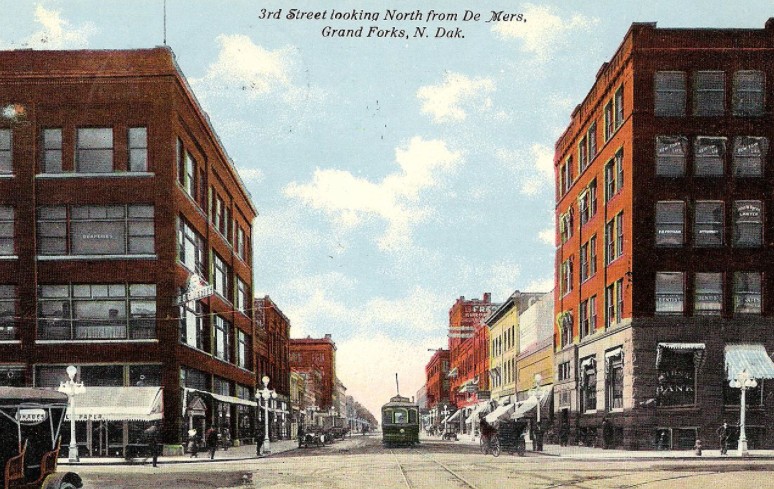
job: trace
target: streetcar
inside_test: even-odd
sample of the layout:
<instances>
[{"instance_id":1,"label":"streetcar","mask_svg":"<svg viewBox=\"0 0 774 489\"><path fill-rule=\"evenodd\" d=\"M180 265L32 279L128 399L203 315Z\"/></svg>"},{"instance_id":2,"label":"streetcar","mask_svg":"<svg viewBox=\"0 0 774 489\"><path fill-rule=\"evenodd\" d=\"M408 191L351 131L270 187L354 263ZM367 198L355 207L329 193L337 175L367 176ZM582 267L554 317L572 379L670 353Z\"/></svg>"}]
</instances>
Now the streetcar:
<instances>
[{"instance_id":1,"label":"streetcar","mask_svg":"<svg viewBox=\"0 0 774 489\"><path fill-rule=\"evenodd\" d=\"M411 402L409 398L403 397L398 394L390 399L388 403L382 406L382 428L383 446L388 447L400 445L412 446L419 443L419 432L420 428L419 407L416 403Z\"/></svg>"}]
</instances>

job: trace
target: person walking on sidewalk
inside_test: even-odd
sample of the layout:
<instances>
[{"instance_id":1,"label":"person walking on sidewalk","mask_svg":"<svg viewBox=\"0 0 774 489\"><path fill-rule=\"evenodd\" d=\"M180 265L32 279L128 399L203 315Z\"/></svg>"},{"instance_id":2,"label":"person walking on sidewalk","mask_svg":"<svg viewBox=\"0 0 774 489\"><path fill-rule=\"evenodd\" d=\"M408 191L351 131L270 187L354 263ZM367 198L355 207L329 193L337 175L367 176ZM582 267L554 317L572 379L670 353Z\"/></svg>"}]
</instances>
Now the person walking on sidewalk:
<instances>
[{"instance_id":1,"label":"person walking on sidewalk","mask_svg":"<svg viewBox=\"0 0 774 489\"><path fill-rule=\"evenodd\" d=\"M197 436L197 429L192 429L188 431L188 441L187 448L191 458L198 458L199 443Z\"/></svg>"},{"instance_id":2,"label":"person walking on sidewalk","mask_svg":"<svg viewBox=\"0 0 774 489\"><path fill-rule=\"evenodd\" d=\"M254 433L256 442L256 456L262 456L262 446L264 441L265 433L263 427L260 423L257 423L256 428Z\"/></svg>"},{"instance_id":3,"label":"person walking on sidewalk","mask_svg":"<svg viewBox=\"0 0 774 489\"><path fill-rule=\"evenodd\" d=\"M718 428L717 433L719 437L720 447L720 455L727 455L729 434L730 436L729 428L725 419L722 425Z\"/></svg>"},{"instance_id":4,"label":"person walking on sidewalk","mask_svg":"<svg viewBox=\"0 0 774 489\"><path fill-rule=\"evenodd\" d=\"M212 425L205 433L205 442L210 455L210 459L214 459L215 453L217 449L218 441L218 431Z\"/></svg>"},{"instance_id":5,"label":"person walking on sidewalk","mask_svg":"<svg viewBox=\"0 0 774 489\"><path fill-rule=\"evenodd\" d=\"M153 422L144 432L145 437L150 449L152 458L152 466L157 468L157 463L160 450L159 439L159 430L157 425Z\"/></svg>"}]
</instances>

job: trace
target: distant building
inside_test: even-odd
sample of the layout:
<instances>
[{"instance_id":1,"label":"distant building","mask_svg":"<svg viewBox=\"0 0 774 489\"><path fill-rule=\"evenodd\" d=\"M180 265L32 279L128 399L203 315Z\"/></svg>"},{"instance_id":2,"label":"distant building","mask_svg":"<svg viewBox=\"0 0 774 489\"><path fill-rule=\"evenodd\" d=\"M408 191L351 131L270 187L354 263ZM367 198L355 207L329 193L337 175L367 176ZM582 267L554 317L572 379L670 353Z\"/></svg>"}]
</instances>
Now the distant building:
<instances>
[{"instance_id":1,"label":"distant building","mask_svg":"<svg viewBox=\"0 0 774 489\"><path fill-rule=\"evenodd\" d=\"M261 332L258 338L264 340L266 355L264 361L259 363L261 370L257 371L257 380L259 389L263 388L262 378L267 375L270 380L268 387L277 393L277 398L270 402L270 428L272 436L285 439L291 436L290 427L290 374L289 351L291 326L290 321L273 300L268 295L262 298L257 298L253 300L256 326L256 330ZM259 411L259 417L262 421L263 411Z\"/></svg>"},{"instance_id":2,"label":"distant building","mask_svg":"<svg viewBox=\"0 0 774 489\"><path fill-rule=\"evenodd\" d=\"M758 388L748 393L747 431L750 447L774 447L770 414L774 409L774 398L766 393L774 371L770 356L774 351L774 261L771 180L774 168L770 146L774 133L774 19L768 19L764 29L691 29L657 28L655 24L633 23L613 57L599 69L594 86L572 113L570 125L556 143L556 263L555 316L556 407L570 430L570 442L639 448L690 448L700 438L705 446L718 446L714 431L725 419L734 426L739 419L739 390L727 386L744 367L759 378ZM609 419L609 431L602 433L602 417Z\"/></svg>"},{"instance_id":3,"label":"distant building","mask_svg":"<svg viewBox=\"0 0 774 489\"><path fill-rule=\"evenodd\" d=\"M445 349L437 349L425 367L426 384L425 382L425 391L427 406L430 416L429 424L434 425L439 425L443 420L441 413L445 405L449 405L450 380L448 375L450 369L449 350Z\"/></svg>"},{"instance_id":4,"label":"distant building","mask_svg":"<svg viewBox=\"0 0 774 489\"><path fill-rule=\"evenodd\" d=\"M290 366L292 370L306 376L306 381L314 383L319 375L319 382L316 386L316 406L321 411L326 411L333 407L336 372L336 346L329 333L322 338L290 339Z\"/></svg>"}]
</instances>

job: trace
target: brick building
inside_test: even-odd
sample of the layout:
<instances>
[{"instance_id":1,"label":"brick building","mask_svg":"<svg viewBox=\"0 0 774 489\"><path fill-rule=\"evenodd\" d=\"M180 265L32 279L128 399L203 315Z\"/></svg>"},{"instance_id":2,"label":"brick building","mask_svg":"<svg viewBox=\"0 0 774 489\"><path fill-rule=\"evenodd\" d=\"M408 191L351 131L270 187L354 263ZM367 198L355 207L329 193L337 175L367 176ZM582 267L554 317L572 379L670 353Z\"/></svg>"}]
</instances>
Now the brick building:
<instances>
[{"instance_id":1,"label":"brick building","mask_svg":"<svg viewBox=\"0 0 774 489\"><path fill-rule=\"evenodd\" d=\"M0 364L3 382L29 386L56 387L66 378L65 367L75 365L87 389L78 402L77 441L83 453L93 455L121 454L125 444L137 441L144 422L161 418L164 443L180 442L189 427L228 426L234 438L250 438L254 379L252 354L253 320L248 298L252 296L251 224L257 213L233 165L186 82L168 48L120 51L0 51L0 237L0 309L3 313Z\"/></svg>"},{"instance_id":2,"label":"brick building","mask_svg":"<svg viewBox=\"0 0 774 489\"><path fill-rule=\"evenodd\" d=\"M320 412L329 410L333 406L336 377L335 365L336 357L336 346L329 333L322 338L290 339L290 367L292 371L298 372L305 376L308 389L311 384L311 389L315 394L316 406Z\"/></svg>"},{"instance_id":3,"label":"brick building","mask_svg":"<svg viewBox=\"0 0 774 489\"><path fill-rule=\"evenodd\" d=\"M774 275L773 270L774 214L770 189L774 168L768 147L774 133L774 65L774 18L762 29L662 29L653 24L633 24L613 57L601 67L591 90L573 112L570 125L556 143L555 164L557 180L556 208L557 232L555 315L556 409L569 425L571 441L632 447L686 448L699 438L708 446L716 445L715 429L726 419L733 424L739 419L739 389L730 389L727 382L746 365L755 365L760 387L748 395L747 433L751 447L774 446L771 424L774 400L767 392L773 371L769 356L774 350ZM607 416L611 426L605 437L600 429L603 416Z\"/></svg>"},{"instance_id":4,"label":"brick building","mask_svg":"<svg viewBox=\"0 0 774 489\"><path fill-rule=\"evenodd\" d=\"M261 353L256 370L256 377L259 384L258 389L263 388L261 383L264 376L268 376L270 380L268 387L277 393L277 398L271 401L270 428L270 436L286 439L291 436L290 413L290 367L289 358L290 332L291 326L290 321L268 295L263 298L254 299L254 314L256 326L256 338L264 343L258 347ZM259 417L262 421L263 411L259 411Z\"/></svg>"},{"instance_id":5,"label":"brick building","mask_svg":"<svg viewBox=\"0 0 774 489\"><path fill-rule=\"evenodd\" d=\"M443 406L449 404L450 381L449 383L448 373L450 369L449 350L445 349L437 349L432 356L426 365L425 370L426 379L425 388L427 403L427 408L430 414L430 425L439 425L443 420L441 413Z\"/></svg>"}]
</instances>

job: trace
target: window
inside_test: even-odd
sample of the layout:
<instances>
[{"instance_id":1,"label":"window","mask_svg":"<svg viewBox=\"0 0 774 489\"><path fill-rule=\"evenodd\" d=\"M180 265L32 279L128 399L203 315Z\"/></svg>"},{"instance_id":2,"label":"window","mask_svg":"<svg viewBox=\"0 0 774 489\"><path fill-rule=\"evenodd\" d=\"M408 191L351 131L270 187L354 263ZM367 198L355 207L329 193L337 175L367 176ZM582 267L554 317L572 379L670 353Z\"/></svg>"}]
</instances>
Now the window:
<instances>
[{"instance_id":1,"label":"window","mask_svg":"<svg viewBox=\"0 0 774 489\"><path fill-rule=\"evenodd\" d=\"M595 234L589 241L589 278L595 275L597 268L597 256L596 252L597 244L597 238Z\"/></svg>"},{"instance_id":2,"label":"window","mask_svg":"<svg viewBox=\"0 0 774 489\"><path fill-rule=\"evenodd\" d=\"M0 285L0 340L17 340L16 330L17 307L16 286L12 285Z\"/></svg>"},{"instance_id":3,"label":"window","mask_svg":"<svg viewBox=\"0 0 774 489\"><path fill-rule=\"evenodd\" d=\"M624 177L623 154L623 150L619 149L615 155L616 175L616 192L621 191L624 185Z\"/></svg>"},{"instance_id":4,"label":"window","mask_svg":"<svg viewBox=\"0 0 774 489\"><path fill-rule=\"evenodd\" d=\"M616 192L616 188L615 171L614 160L611 160L606 163L604 171L605 177L605 200L608 201L611 199Z\"/></svg>"},{"instance_id":5,"label":"window","mask_svg":"<svg viewBox=\"0 0 774 489\"><path fill-rule=\"evenodd\" d=\"M43 153L42 158L43 160L41 169L43 173L62 173L62 128L49 128L43 130Z\"/></svg>"},{"instance_id":6,"label":"window","mask_svg":"<svg viewBox=\"0 0 774 489\"><path fill-rule=\"evenodd\" d=\"M188 150L186 150L182 141L178 139L177 149L178 165L178 181L188 195L199 203L203 199L202 195L197 196L197 162Z\"/></svg>"},{"instance_id":7,"label":"window","mask_svg":"<svg viewBox=\"0 0 774 489\"><path fill-rule=\"evenodd\" d=\"M612 136L614 132L614 123L613 106L613 102L609 101L605 106L604 111L604 119L605 137L605 141L609 140Z\"/></svg>"},{"instance_id":8,"label":"window","mask_svg":"<svg viewBox=\"0 0 774 489\"><path fill-rule=\"evenodd\" d=\"M734 272L734 313L743 314L760 314L762 301L761 288L761 273L753 272Z\"/></svg>"},{"instance_id":9,"label":"window","mask_svg":"<svg viewBox=\"0 0 774 489\"><path fill-rule=\"evenodd\" d=\"M655 72L654 79L654 114L657 116L684 116L686 104L686 76L685 72L669 71Z\"/></svg>"},{"instance_id":10,"label":"window","mask_svg":"<svg viewBox=\"0 0 774 489\"><path fill-rule=\"evenodd\" d=\"M658 406L681 406L694 405L696 397L696 374L695 352L668 348L661 348L658 367L656 394L656 401Z\"/></svg>"},{"instance_id":11,"label":"window","mask_svg":"<svg viewBox=\"0 0 774 489\"><path fill-rule=\"evenodd\" d=\"M148 339L156 337L155 325L156 309L156 284L74 284L72 285L43 285L39 286L38 307L39 311L38 330L38 339L49 340L81 340Z\"/></svg>"},{"instance_id":12,"label":"window","mask_svg":"<svg viewBox=\"0 0 774 489\"><path fill-rule=\"evenodd\" d=\"M694 77L694 115L699 116L718 116L724 114L725 106L725 76L723 71L698 71Z\"/></svg>"},{"instance_id":13,"label":"window","mask_svg":"<svg viewBox=\"0 0 774 489\"><path fill-rule=\"evenodd\" d=\"M750 201L734 201L733 225L734 227L733 246L737 247L760 247L763 243L763 205L761 201L750 200Z\"/></svg>"},{"instance_id":14,"label":"window","mask_svg":"<svg viewBox=\"0 0 774 489\"><path fill-rule=\"evenodd\" d=\"M596 368L596 360L592 357L581 360L579 369L580 373L580 411L584 412L596 410L596 385L597 381Z\"/></svg>"},{"instance_id":15,"label":"window","mask_svg":"<svg viewBox=\"0 0 774 489\"><path fill-rule=\"evenodd\" d=\"M724 173L724 165L726 150L726 138L722 137L708 137L700 136L695 138L695 176L722 176Z\"/></svg>"},{"instance_id":16,"label":"window","mask_svg":"<svg viewBox=\"0 0 774 489\"><path fill-rule=\"evenodd\" d=\"M657 136L656 141L656 174L660 176L675 177L684 176L686 167L686 156L688 149L688 138L681 136Z\"/></svg>"},{"instance_id":17,"label":"window","mask_svg":"<svg viewBox=\"0 0 774 489\"><path fill-rule=\"evenodd\" d=\"M136 127L128 129L128 155L129 171L134 172L148 172L147 128L143 127Z\"/></svg>"},{"instance_id":18,"label":"window","mask_svg":"<svg viewBox=\"0 0 774 489\"><path fill-rule=\"evenodd\" d=\"M113 171L113 128L77 128L76 155L76 171L82 173L105 173Z\"/></svg>"},{"instance_id":19,"label":"window","mask_svg":"<svg viewBox=\"0 0 774 489\"><path fill-rule=\"evenodd\" d=\"M591 332L589 326L589 319L588 299L580 303L579 311L580 323L580 329L579 333L581 339L587 337Z\"/></svg>"},{"instance_id":20,"label":"window","mask_svg":"<svg viewBox=\"0 0 774 489\"><path fill-rule=\"evenodd\" d=\"M759 116L764 114L764 93L765 77L763 71L738 71L734 74L733 97L733 114L737 116Z\"/></svg>"},{"instance_id":21,"label":"window","mask_svg":"<svg viewBox=\"0 0 774 489\"><path fill-rule=\"evenodd\" d=\"M580 213L581 226L582 225L589 221L596 213L596 179L594 179L579 196L578 202Z\"/></svg>"},{"instance_id":22,"label":"window","mask_svg":"<svg viewBox=\"0 0 774 489\"><path fill-rule=\"evenodd\" d=\"M623 409L623 382L624 378L623 371L623 351L619 348L616 353L608 352L606 355L606 380L607 410Z\"/></svg>"},{"instance_id":23,"label":"window","mask_svg":"<svg viewBox=\"0 0 774 489\"><path fill-rule=\"evenodd\" d=\"M15 256L15 250L14 239L15 235L15 213L13 207L0 205L0 256Z\"/></svg>"},{"instance_id":24,"label":"window","mask_svg":"<svg viewBox=\"0 0 774 489\"><path fill-rule=\"evenodd\" d=\"M624 311L623 284L623 279L620 279L615 282L616 287L616 302L617 316L616 314L617 323L621 323Z\"/></svg>"},{"instance_id":25,"label":"window","mask_svg":"<svg viewBox=\"0 0 774 489\"><path fill-rule=\"evenodd\" d=\"M656 232L655 241L657 246L681 246L684 242L684 229L685 225L684 212L685 206L683 202L677 201L662 201L656 203Z\"/></svg>"},{"instance_id":26,"label":"window","mask_svg":"<svg viewBox=\"0 0 774 489\"><path fill-rule=\"evenodd\" d=\"M623 280L620 279L606 287L605 293L606 311L605 323L606 328L609 328L616 324L621 323L623 311Z\"/></svg>"},{"instance_id":27,"label":"window","mask_svg":"<svg viewBox=\"0 0 774 489\"><path fill-rule=\"evenodd\" d=\"M214 287L215 292L222 296L225 300L231 300L230 291L230 282L229 278L231 274L230 269L219 255L213 253L213 278L212 282Z\"/></svg>"},{"instance_id":28,"label":"window","mask_svg":"<svg viewBox=\"0 0 774 489\"><path fill-rule=\"evenodd\" d=\"M593 334L595 332L597 325L596 294L588 299L588 309L589 313L588 332L589 334Z\"/></svg>"},{"instance_id":29,"label":"window","mask_svg":"<svg viewBox=\"0 0 774 489\"><path fill-rule=\"evenodd\" d=\"M240 330L237 330L237 366L246 369L250 369L250 360L251 356L250 354L251 348L250 350L249 336L244 332Z\"/></svg>"},{"instance_id":30,"label":"window","mask_svg":"<svg viewBox=\"0 0 774 489\"><path fill-rule=\"evenodd\" d=\"M561 327L560 334L561 332L560 344L562 348L563 348L573 343L573 317L571 312L567 311L562 314L561 319Z\"/></svg>"},{"instance_id":31,"label":"window","mask_svg":"<svg viewBox=\"0 0 774 489\"><path fill-rule=\"evenodd\" d=\"M695 278L694 314L699 315L720 315L722 311L723 301L723 273L696 273Z\"/></svg>"},{"instance_id":32,"label":"window","mask_svg":"<svg viewBox=\"0 0 774 489\"><path fill-rule=\"evenodd\" d=\"M588 157L590 163L596 155L597 149L596 122L593 122L590 126L587 133L588 147Z\"/></svg>"},{"instance_id":33,"label":"window","mask_svg":"<svg viewBox=\"0 0 774 489\"><path fill-rule=\"evenodd\" d=\"M560 180L561 190L562 194L566 194L569 190L572 185L573 181L572 168L572 157L569 157L564 165L563 164L560 170L560 174L561 182Z\"/></svg>"},{"instance_id":34,"label":"window","mask_svg":"<svg viewBox=\"0 0 774 489\"><path fill-rule=\"evenodd\" d=\"M561 215L560 220L560 232L562 243L564 243L572 237L573 231L573 213L571 207L567 212Z\"/></svg>"},{"instance_id":35,"label":"window","mask_svg":"<svg viewBox=\"0 0 774 489\"><path fill-rule=\"evenodd\" d=\"M573 276L573 265L572 258L571 258L562 263L561 275L562 277L562 295L566 295L568 293L572 290Z\"/></svg>"},{"instance_id":36,"label":"window","mask_svg":"<svg viewBox=\"0 0 774 489\"><path fill-rule=\"evenodd\" d=\"M585 136L581 140L578 145L578 154L579 174L587 167L589 162L587 140Z\"/></svg>"},{"instance_id":37,"label":"window","mask_svg":"<svg viewBox=\"0 0 774 489\"><path fill-rule=\"evenodd\" d=\"M617 129L623 124L624 118L623 85L616 90L614 98L615 106L615 129Z\"/></svg>"},{"instance_id":38,"label":"window","mask_svg":"<svg viewBox=\"0 0 774 489\"><path fill-rule=\"evenodd\" d=\"M214 351L213 353L215 357L227 362L231 361L230 341L232 324L216 314L214 318L215 325L214 330Z\"/></svg>"},{"instance_id":39,"label":"window","mask_svg":"<svg viewBox=\"0 0 774 489\"><path fill-rule=\"evenodd\" d=\"M724 206L723 202L713 201L697 201L695 207L694 240L694 246L700 247L711 246L721 246L724 241L723 237L724 217Z\"/></svg>"},{"instance_id":40,"label":"window","mask_svg":"<svg viewBox=\"0 0 774 489\"><path fill-rule=\"evenodd\" d=\"M0 128L0 174L11 174L13 170L12 153L12 144L11 129L5 128Z\"/></svg>"},{"instance_id":41,"label":"window","mask_svg":"<svg viewBox=\"0 0 774 489\"><path fill-rule=\"evenodd\" d=\"M50 206L38 208L38 254L45 255L152 255L155 250L154 209L153 205L109 205L107 206Z\"/></svg>"},{"instance_id":42,"label":"window","mask_svg":"<svg viewBox=\"0 0 774 489\"><path fill-rule=\"evenodd\" d=\"M681 272L656 272L655 287L655 312L658 314L681 314L684 310L684 297L685 293L684 280L684 274Z\"/></svg>"},{"instance_id":43,"label":"window","mask_svg":"<svg viewBox=\"0 0 774 489\"><path fill-rule=\"evenodd\" d=\"M239 259L244 261L246 258L246 253L245 244L246 246L245 237L245 233L243 229L239 226L235 224L236 226L236 253Z\"/></svg>"},{"instance_id":44,"label":"window","mask_svg":"<svg viewBox=\"0 0 774 489\"><path fill-rule=\"evenodd\" d=\"M734 138L733 163L733 168L734 176L739 177L758 177L763 176L763 169L768 147L768 139L763 137L738 136Z\"/></svg>"},{"instance_id":45,"label":"window","mask_svg":"<svg viewBox=\"0 0 774 489\"><path fill-rule=\"evenodd\" d=\"M605 231L606 253L606 263L608 264L623 254L624 233L623 232L623 213L619 213L610 221L606 225Z\"/></svg>"},{"instance_id":46,"label":"window","mask_svg":"<svg viewBox=\"0 0 774 489\"><path fill-rule=\"evenodd\" d=\"M771 395L769 392L764 398L764 389L765 379L756 379L758 384L756 388L747 388L745 396L746 396L745 403L747 407L764 407L766 397ZM730 387L729 382L724 380L723 385L723 401L724 405L739 408L741 401L741 389ZM749 443L752 437L750 433L751 429L750 425L746 428L748 441Z\"/></svg>"},{"instance_id":47,"label":"window","mask_svg":"<svg viewBox=\"0 0 774 489\"><path fill-rule=\"evenodd\" d=\"M222 236L226 237L228 234L228 218L229 212L226 207L223 199L213 191L213 215L212 219L215 227Z\"/></svg>"},{"instance_id":48,"label":"window","mask_svg":"<svg viewBox=\"0 0 774 489\"><path fill-rule=\"evenodd\" d=\"M180 342L200 350L204 350L208 347L205 343L205 319L206 315L202 304L199 300L184 302L180 307Z\"/></svg>"},{"instance_id":49,"label":"window","mask_svg":"<svg viewBox=\"0 0 774 489\"><path fill-rule=\"evenodd\" d=\"M205 253L206 249L204 239L199 233L195 231L191 225L181 217L178 218L178 259L184 266L202 277L206 277L206 270Z\"/></svg>"},{"instance_id":50,"label":"window","mask_svg":"<svg viewBox=\"0 0 774 489\"><path fill-rule=\"evenodd\" d=\"M128 365L129 377L129 386L161 386L161 365Z\"/></svg>"},{"instance_id":51,"label":"window","mask_svg":"<svg viewBox=\"0 0 774 489\"><path fill-rule=\"evenodd\" d=\"M248 301L249 294L248 293L248 287L246 283L237 276L236 282L237 286L236 305L236 309L240 312L244 313L248 310L249 306Z\"/></svg>"},{"instance_id":52,"label":"window","mask_svg":"<svg viewBox=\"0 0 774 489\"><path fill-rule=\"evenodd\" d=\"M585 282L589 277L588 250L588 242L581 246L580 251L580 267L579 265L580 281L581 283Z\"/></svg>"}]
</instances>

